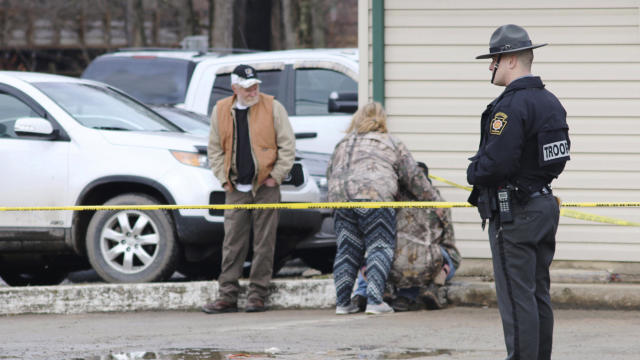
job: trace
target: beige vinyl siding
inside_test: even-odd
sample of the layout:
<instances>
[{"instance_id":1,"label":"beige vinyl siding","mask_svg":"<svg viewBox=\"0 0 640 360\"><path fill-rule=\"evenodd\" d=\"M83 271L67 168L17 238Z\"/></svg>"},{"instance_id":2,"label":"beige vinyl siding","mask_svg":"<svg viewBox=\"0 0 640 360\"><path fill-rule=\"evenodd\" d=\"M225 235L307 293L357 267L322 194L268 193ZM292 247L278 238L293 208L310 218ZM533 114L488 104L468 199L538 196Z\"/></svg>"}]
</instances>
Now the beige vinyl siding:
<instances>
[{"instance_id":1,"label":"beige vinyl siding","mask_svg":"<svg viewBox=\"0 0 640 360\"><path fill-rule=\"evenodd\" d=\"M385 103L389 116L389 129L406 143L416 158L427 163L431 173L466 186L467 159L475 153L479 139L479 117L487 104L504 89L490 84L489 60L475 60L475 56L488 52L488 41L495 28L507 22L525 26L534 43L549 43L549 45L535 50L533 73L541 76L548 89L558 96L567 110L572 142L572 159L559 179L553 182L555 193L567 202L607 202L640 201L640 0L593 1L589 0L493 1L458 0L454 1L386 0L385 8ZM562 217L558 235L556 260L640 261L640 227L626 227ZM489 258L490 254L486 232L481 231L476 209L453 209L456 235L463 256L470 258ZM360 102L371 98L371 1L360 0L360 19L359 42L361 58ZM571 208L582 212L640 223L640 208ZM436 182L449 201L466 201L469 192Z\"/></svg>"}]
</instances>

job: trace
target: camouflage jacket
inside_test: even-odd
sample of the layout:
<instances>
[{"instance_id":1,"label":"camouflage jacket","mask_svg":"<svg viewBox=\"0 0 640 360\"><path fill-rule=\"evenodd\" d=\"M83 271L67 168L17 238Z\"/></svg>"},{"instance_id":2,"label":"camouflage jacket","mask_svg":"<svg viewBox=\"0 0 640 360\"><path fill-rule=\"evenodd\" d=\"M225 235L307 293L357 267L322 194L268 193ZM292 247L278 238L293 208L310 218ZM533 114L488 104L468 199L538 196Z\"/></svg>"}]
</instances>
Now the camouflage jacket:
<instances>
[{"instance_id":1,"label":"camouflage jacket","mask_svg":"<svg viewBox=\"0 0 640 360\"><path fill-rule=\"evenodd\" d=\"M417 208L402 208L397 211L397 238L393 264L389 277L389 283L399 288L406 288L415 286L422 287L429 285L442 268L444 260L440 247L444 247L450 256L456 269L460 265L461 257L455 243L451 214L451 209ZM398 201L416 201L415 197L408 191L401 189ZM444 201L437 189L429 185L437 194L435 201Z\"/></svg>"},{"instance_id":2,"label":"camouflage jacket","mask_svg":"<svg viewBox=\"0 0 640 360\"><path fill-rule=\"evenodd\" d=\"M418 200L425 201L435 200L438 195L433 188L405 145L400 141L387 133L373 132L362 134L353 132L346 135L336 146L327 170L328 188L328 199L332 202L340 202L358 200L381 201L392 201L397 200L399 186L403 187Z\"/></svg>"}]
</instances>

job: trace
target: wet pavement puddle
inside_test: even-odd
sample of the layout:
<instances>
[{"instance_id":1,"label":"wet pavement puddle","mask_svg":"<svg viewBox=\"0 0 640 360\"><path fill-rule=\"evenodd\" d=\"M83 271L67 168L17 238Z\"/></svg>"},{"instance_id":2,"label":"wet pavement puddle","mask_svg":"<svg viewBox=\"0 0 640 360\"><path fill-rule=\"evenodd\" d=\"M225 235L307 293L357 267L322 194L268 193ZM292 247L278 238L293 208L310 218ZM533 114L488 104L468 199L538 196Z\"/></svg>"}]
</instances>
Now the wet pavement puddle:
<instances>
[{"instance_id":1,"label":"wet pavement puddle","mask_svg":"<svg viewBox=\"0 0 640 360\"><path fill-rule=\"evenodd\" d=\"M455 351L444 349L382 349L368 346L360 348L343 348L334 350L300 354L284 352L277 348L266 349L262 352L255 352L223 350L212 348L184 349L169 349L155 352L149 351L137 351L125 353L118 353L114 352L104 355L85 357L75 357L68 360L230 360L291 359L303 359L312 360L319 359L386 359L390 360L421 359L443 355L453 355Z\"/></svg>"},{"instance_id":2,"label":"wet pavement puddle","mask_svg":"<svg viewBox=\"0 0 640 360\"><path fill-rule=\"evenodd\" d=\"M239 360L248 359L252 360L269 359L275 358L275 354L264 352L226 351L218 349L210 349L202 348L200 349L172 349L155 352L147 351L140 351L125 353L111 353L106 355L69 359L72 360L229 360Z\"/></svg>"}]
</instances>

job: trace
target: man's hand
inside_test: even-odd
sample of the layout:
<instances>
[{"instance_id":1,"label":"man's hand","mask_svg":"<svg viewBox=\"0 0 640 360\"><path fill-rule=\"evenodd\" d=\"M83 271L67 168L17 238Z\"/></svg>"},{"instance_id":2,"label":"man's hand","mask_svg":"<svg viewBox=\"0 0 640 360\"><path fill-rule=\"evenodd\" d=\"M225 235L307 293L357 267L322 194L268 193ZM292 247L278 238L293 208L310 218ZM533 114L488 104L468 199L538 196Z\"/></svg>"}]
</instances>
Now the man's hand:
<instances>
[{"instance_id":1,"label":"man's hand","mask_svg":"<svg viewBox=\"0 0 640 360\"><path fill-rule=\"evenodd\" d=\"M272 177L267 177L263 183L265 185L268 187L275 187L277 185L276 181Z\"/></svg>"},{"instance_id":2,"label":"man's hand","mask_svg":"<svg viewBox=\"0 0 640 360\"><path fill-rule=\"evenodd\" d=\"M225 182L223 185L223 189L224 188L226 192L231 192L233 191L233 187L229 182Z\"/></svg>"}]
</instances>

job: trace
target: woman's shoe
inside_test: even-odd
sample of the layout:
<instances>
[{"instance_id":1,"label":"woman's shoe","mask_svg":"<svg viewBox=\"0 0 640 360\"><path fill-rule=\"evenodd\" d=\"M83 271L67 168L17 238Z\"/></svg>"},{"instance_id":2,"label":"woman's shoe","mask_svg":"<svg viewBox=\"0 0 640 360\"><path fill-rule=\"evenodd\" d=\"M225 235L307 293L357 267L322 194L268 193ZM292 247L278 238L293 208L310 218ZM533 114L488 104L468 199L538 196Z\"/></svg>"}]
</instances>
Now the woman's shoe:
<instances>
[{"instance_id":1,"label":"woman's shoe","mask_svg":"<svg viewBox=\"0 0 640 360\"><path fill-rule=\"evenodd\" d=\"M353 304L354 303L350 303L346 306L336 306L336 315L344 315L356 313L360 311L357 305Z\"/></svg>"},{"instance_id":2,"label":"woman's shoe","mask_svg":"<svg viewBox=\"0 0 640 360\"><path fill-rule=\"evenodd\" d=\"M383 301L382 303L378 304L367 304L365 312L367 314L372 315L388 313L392 313L394 312L393 308Z\"/></svg>"}]
</instances>

